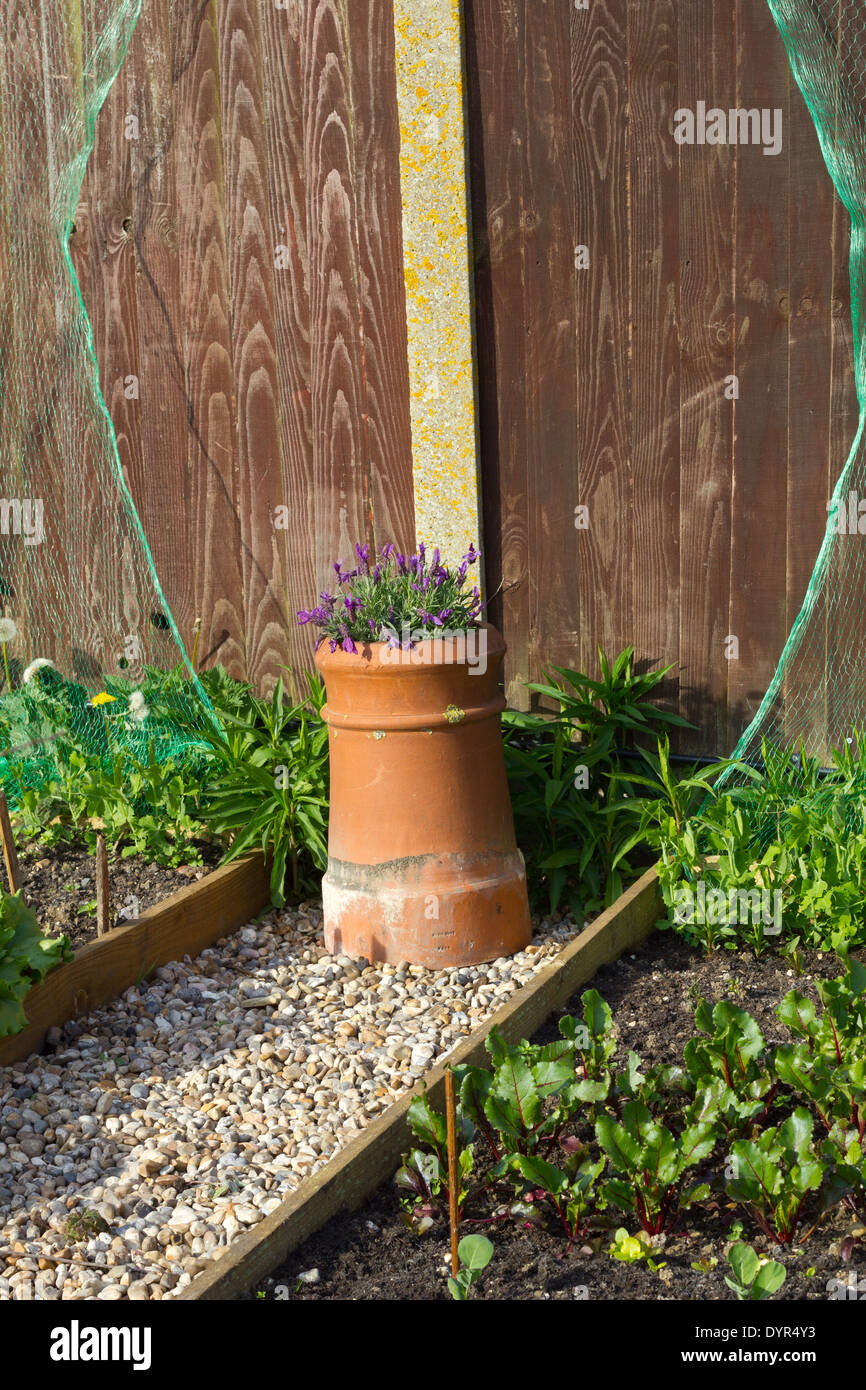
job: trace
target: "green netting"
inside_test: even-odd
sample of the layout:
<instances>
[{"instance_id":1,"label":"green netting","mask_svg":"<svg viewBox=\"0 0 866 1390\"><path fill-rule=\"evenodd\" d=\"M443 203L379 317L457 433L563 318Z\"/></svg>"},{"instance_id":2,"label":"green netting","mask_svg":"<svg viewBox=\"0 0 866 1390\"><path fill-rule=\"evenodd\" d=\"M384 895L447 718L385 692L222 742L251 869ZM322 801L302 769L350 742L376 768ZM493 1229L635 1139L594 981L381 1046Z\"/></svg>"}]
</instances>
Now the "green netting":
<instances>
[{"instance_id":1,"label":"green netting","mask_svg":"<svg viewBox=\"0 0 866 1390\"><path fill-rule=\"evenodd\" d=\"M150 551L122 472L112 423L102 395L92 334L68 249L97 116L124 58L142 0L12 0L4 9L3 43L0 52L0 606L0 774L12 799L23 785L42 784L71 745L101 759L154 754L161 759L196 745L210 707L190 665L157 578Z\"/></svg>"},{"instance_id":2,"label":"green netting","mask_svg":"<svg viewBox=\"0 0 866 1390\"><path fill-rule=\"evenodd\" d=\"M803 605L758 713L738 743L734 756L761 768L772 778L784 776L793 791L819 791L797 775L798 767L814 759L813 769L840 763L839 751L848 761L826 784L851 786L849 749L857 750L857 731L866 729L866 401L866 343L864 339L864 307L866 303L866 6L862 0L767 0L788 52L792 71L814 119L827 168L852 221L850 264L856 383L861 416L853 446L833 496L825 537ZM861 821L859 795L850 800L854 817ZM815 458L816 467L826 466L826 458Z\"/></svg>"}]
</instances>

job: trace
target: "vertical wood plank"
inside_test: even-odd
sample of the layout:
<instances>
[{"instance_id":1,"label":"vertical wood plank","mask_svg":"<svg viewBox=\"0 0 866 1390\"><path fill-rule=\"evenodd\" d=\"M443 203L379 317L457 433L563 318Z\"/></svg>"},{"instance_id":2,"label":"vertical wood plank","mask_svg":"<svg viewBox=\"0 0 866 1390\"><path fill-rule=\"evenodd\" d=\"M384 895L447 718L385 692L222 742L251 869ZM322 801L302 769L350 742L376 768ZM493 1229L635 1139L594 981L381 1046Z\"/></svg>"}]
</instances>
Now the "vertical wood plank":
<instances>
[{"instance_id":1,"label":"vertical wood plank","mask_svg":"<svg viewBox=\"0 0 866 1390\"><path fill-rule=\"evenodd\" d=\"M681 712L699 727L696 734L683 737L682 746L689 751L721 751L727 739L727 670L724 641L729 632L728 599L730 584L731 488L733 441L733 402L725 398L725 380L734 370L734 312L733 263L735 163L731 147L684 145L679 150L680 294L680 610ZM727 110L735 103L735 58L733 18L728 0L694 0L679 13L679 108L695 111L699 100Z\"/></svg>"},{"instance_id":2,"label":"vertical wood plank","mask_svg":"<svg viewBox=\"0 0 866 1390\"><path fill-rule=\"evenodd\" d=\"M312 518L317 573L326 581L329 564L337 558L350 559L354 543L372 539L370 485L363 434L363 353L361 344L356 219L353 179L351 77L346 0L310 0L304 11L303 74L306 121L306 158L311 325L314 510Z\"/></svg>"},{"instance_id":3,"label":"vertical wood plank","mask_svg":"<svg viewBox=\"0 0 866 1390\"><path fill-rule=\"evenodd\" d=\"M790 273L786 626L789 634L800 611L825 534L828 517L826 505L839 470L831 477L831 454L828 425L831 407L832 339L834 188L822 155L812 117L791 77L787 145L789 189L789 255ZM821 604L795 654L785 682L786 741L797 739L805 730L798 713L807 699L811 704L810 721L823 744L827 725L827 652L826 609Z\"/></svg>"},{"instance_id":4,"label":"vertical wood plank","mask_svg":"<svg viewBox=\"0 0 866 1390\"><path fill-rule=\"evenodd\" d=\"M149 0L143 6L126 58L130 115L138 125L130 125L133 192L132 222L138 275L139 403L143 441L141 457L127 457L128 481L165 597L187 646L196 615L191 599L194 550L188 524L190 513L182 298L177 236L177 195L175 130L171 74L168 0Z\"/></svg>"},{"instance_id":5,"label":"vertical wood plank","mask_svg":"<svg viewBox=\"0 0 866 1390\"><path fill-rule=\"evenodd\" d=\"M525 6L517 0L468 0L466 14L469 121L478 358L478 408L487 594L495 595L489 609L491 620L507 634L508 650L505 668L505 693L510 705L521 710L529 705L525 684L530 678L530 589L534 559L530 554L528 433L525 405L527 311L524 280L524 242L521 226L525 185L526 109L515 105L513 93L525 91Z\"/></svg>"},{"instance_id":6,"label":"vertical wood plank","mask_svg":"<svg viewBox=\"0 0 866 1390\"><path fill-rule=\"evenodd\" d=\"M580 504L589 508L589 529L579 532L579 584L581 599L580 665L586 671L596 670L598 645L610 653L624 645L633 627L633 497L631 451L631 297L629 251L628 45L626 0L595 0L588 10L571 10L576 220L575 241L587 248L589 267L576 273L577 430Z\"/></svg>"},{"instance_id":7,"label":"vertical wood plank","mask_svg":"<svg viewBox=\"0 0 866 1390\"><path fill-rule=\"evenodd\" d=\"M671 0L629 0L630 147L629 172L631 207L630 246L632 297L631 381L632 403L632 459L634 499L634 624L631 636L638 660L654 665L678 665L680 616L680 350L679 160L672 132L672 115L677 106L679 7ZM675 669L663 687L675 709L679 696L679 675Z\"/></svg>"},{"instance_id":8,"label":"vertical wood plank","mask_svg":"<svg viewBox=\"0 0 866 1390\"><path fill-rule=\"evenodd\" d=\"M732 748L755 714L774 675L787 637L786 612L788 336L791 310L788 275L788 168L783 148L788 135L788 62L768 6L756 7L747 0L738 0L736 11L737 51L737 107L744 110L781 111L783 152L768 156L760 144L740 142L737 149L736 298L736 374L739 380L739 398L736 403L731 541L730 631L739 641L740 659L728 662L728 743Z\"/></svg>"},{"instance_id":9,"label":"vertical wood plank","mask_svg":"<svg viewBox=\"0 0 866 1390\"><path fill-rule=\"evenodd\" d=\"M574 122L571 71L571 18L565 6L545 4L526 8L523 106L526 135L526 172L521 214L526 313L525 397L530 546L533 559L529 589L530 678L538 681L550 665L573 665L579 642L579 550L583 538L575 529L575 509L579 501L577 421L575 407L577 392L574 223L576 210L572 148Z\"/></svg>"},{"instance_id":10,"label":"vertical wood plank","mask_svg":"<svg viewBox=\"0 0 866 1390\"><path fill-rule=\"evenodd\" d=\"M265 127L258 10L238 0L218 0L219 59L226 186L226 228L232 296L232 338L235 399L237 494L242 551L247 678L267 690L272 686L288 658L289 615L286 600L287 532L274 526L274 510L284 502L279 419L279 397L274 316L274 239L271 235L264 134Z\"/></svg>"},{"instance_id":11,"label":"vertical wood plank","mask_svg":"<svg viewBox=\"0 0 866 1390\"><path fill-rule=\"evenodd\" d=\"M308 627L299 628L294 620L299 609L310 607L314 597L321 589L323 576L319 573L311 519L315 509L315 489L313 469L309 234L302 43L305 35L300 6L278 11L271 0L261 0L260 8L266 125L268 187L271 229L275 247L274 310L280 402L281 457L288 544L287 604L289 661L293 669L312 669L314 636ZM304 683L297 677L292 678L293 691L300 697Z\"/></svg>"},{"instance_id":12,"label":"vertical wood plank","mask_svg":"<svg viewBox=\"0 0 866 1390\"><path fill-rule=\"evenodd\" d=\"M409 380L399 167L400 135L394 67L393 0L350 0L347 11L351 74L352 141L356 218L360 317L363 351L363 440L370 485L370 506L375 534L380 545L392 539L401 551L414 547L415 529Z\"/></svg>"},{"instance_id":13,"label":"vertical wood plank","mask_svg":"<svg viewBox=\"0 0 866 1390\"><path fill-rule=\"evenodd\" d=\"M93 332L102 394L114 425L121 464L129 486L138 486L144 474L141 409L141 371L139 349L131 148L132 142L125 137L125 117L130 108L127 68L123 64L96 123L93 148L70 247ZM86 244L88 252L86 259L82 253Z\"/></svg>"},{"instance_id":14,"label":"vertical wood plank","mask_svg":"<svg viewBox=\"0 0 866 1390\"><path fill-rule=\"evenodd\" d=\"M184 463L189 475L189 538L194 551L189 598L196 617L203 619L198 653L240 675L245 669L241 525L238 517L232 340L232 306L225 214L225 191L216 17L212 3L171 7L171 59L173 81L178 210L178 250L182 304L182 356L187 430Z\"/></svg>"}]
</instances>

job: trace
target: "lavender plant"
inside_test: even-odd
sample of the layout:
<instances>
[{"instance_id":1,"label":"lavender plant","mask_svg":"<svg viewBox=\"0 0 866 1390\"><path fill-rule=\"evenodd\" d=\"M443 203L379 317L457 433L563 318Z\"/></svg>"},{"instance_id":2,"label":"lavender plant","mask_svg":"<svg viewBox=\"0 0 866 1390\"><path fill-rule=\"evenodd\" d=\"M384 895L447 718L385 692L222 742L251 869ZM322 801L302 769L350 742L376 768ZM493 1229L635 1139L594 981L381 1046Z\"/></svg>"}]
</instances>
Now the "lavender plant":
<instances>
[{"instance_id":1,"label":"lavender plant","mask_svg":"<svg viewBox=\"0 0 866 1390\"><path fill-rule=\"evenodd\" d=\"M423 541L414 555L404 555L389 543L377 551L377 558L371 563L371 546L355 544L356 568L344 571L342 559L333 563L336 580L335 592L323 591L318 606L297 612L298 622L303 625L310 623L322 630L316 644L328 639L331 651L357 652L360 645L372 642L386 642L392 647L411 647L423 636L434 636L445 631L462 632L480 625L484 606L477 586L468 587L468 570L479 558L473 543L455 570L442 564L438 547L428 556Z\"/></svg>"}]
</instances>

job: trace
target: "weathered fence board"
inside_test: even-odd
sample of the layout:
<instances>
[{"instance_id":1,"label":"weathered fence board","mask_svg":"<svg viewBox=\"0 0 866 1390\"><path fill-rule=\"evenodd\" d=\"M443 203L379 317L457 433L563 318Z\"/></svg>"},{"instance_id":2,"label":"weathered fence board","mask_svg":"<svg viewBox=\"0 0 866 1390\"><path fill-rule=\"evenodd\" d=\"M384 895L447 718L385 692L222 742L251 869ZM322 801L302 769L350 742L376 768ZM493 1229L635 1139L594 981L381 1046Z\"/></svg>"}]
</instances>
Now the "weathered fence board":
<instances>
[{"instance_id":1,"label":"weathered fence board","mask_svg":"<svg viewBox=\"0 0 866 1390\"><path fill-rule=\"evenodd\" d=\"M94 326L102 387L118 433L121 456L167 598L189 651L197 618L203 618L199 662L220 662L266 689L285 666L309 666L313 643L293 618L327 582L330 560L349 556L354 540L415 540L391 0L311 0L279 6L270 0L144 0L127 59L101 113L71 250Z\"/></svg>"}]
</instances>

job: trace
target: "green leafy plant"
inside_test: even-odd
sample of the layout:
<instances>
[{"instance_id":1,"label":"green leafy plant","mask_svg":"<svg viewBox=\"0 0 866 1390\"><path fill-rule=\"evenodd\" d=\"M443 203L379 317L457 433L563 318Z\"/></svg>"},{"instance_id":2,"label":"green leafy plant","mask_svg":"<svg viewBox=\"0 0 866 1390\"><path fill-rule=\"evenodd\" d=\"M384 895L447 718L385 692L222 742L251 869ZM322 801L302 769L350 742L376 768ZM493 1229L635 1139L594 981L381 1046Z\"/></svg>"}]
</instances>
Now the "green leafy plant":
<instances>
[{"instance_id":1,"label":"green leafy plant","mask_svg":"<svg viewBox=\"0 0 866 1390\"><path fill-rule=\"evenodd\" d=\"M471 1287L479 1280L484 1270L490 1262L494 1253L493 1243L486 1237L479 1234L464 1236L458 1244L458 1255L460 1266L457 1276L448 1278L448 1287L453 1299L457 1301L464 1301L468 1299Z\"/></svg>"},{"instance_id":2,"label":"green leafy plant","mask_svg":"<svg viewBox=\"0 0 866 1390\"><path fill-rule=\"evenodd\" d=\"M543 1160L536 1154L528 1155L520 1153L509 1155L501 1166L500 1171L518 1174L525 1180L527 1189L536 1200L541 1193L550 1200L567 1238L567 1251L574 1241L587 1233L589 1213L592 1209L596 1182L604 1167L603 1159L594 1160L585 1156L584 1145L566 1146L567 1157L562 1168ZM519 1197L527 1195L525 1190Z\"/></svg>"},{"instance_id":3,"label":"green leafy plant","mask_svg":"<svg viewBox=\"0 0 866 1390\"><path fill-rule=\"evenodd\" d=\"M684 1051L685 1067L705 1099L709 1095L728 1133L741 1132L747 1122L764 1117L772 1104L777 1089L772 1073L764 1061L765 1043L760 1028L747 1011L725 1000L719 1001L712 1011L702 999L695 1012L695 1025L701 1035L687 1042Z\"/></svg>"},{"instance_id":4,"label":"green leafy plant","mask_svg":"<svg viewBox=\"0 0 866 1390\"><path fill-rule=\"evenodd\" d=\"M606 1155L614 1176L603 1182L601 1192L606 1200L636 1215L641 1228L650 1235L660 1234L677 1215L695 1202L706 1199L710 1190L706 1183L683 1186L686 1172L709 1156L716 1144L716 1129L709 1119L689 1126L680 1135L658 1123L647 1106L638 1101L628 1100L623 1107L621 1123L606 1115L599 1117L595 1127L597 1142Z\"/></svg>"},{"instance_id":5,"label":"green leafy plant","mask_svg":"<svg viewBox=\"0 0 866 1390\"><path fill-rule=\"evenodd\" d=\"M109 1223L96 1211L89 1208L84 1208L72 1214L67 1218L64 1228L64 1233L67 1240L74 1243L78 1243L90 1240L95 1236L110 1231Z\"/></svg>"},{"instance_id":6,"label":"green leafy plant","mask_svg":"<svg viewBox=\"0 0 866 1390\"><path fill-rule=\"evenodd\" d=\"M735 1174L728 1182L728 1193L751 1212L764 1234L779 1244L791 1244L803 1223L808 1196L819 1191L825 1178L826 1166L813 1142L813 1118L804 1107L799 1107L780 1125L769 1127L749 1140L737 1140L731 1148Z\"/></svg>"},{"instance_id":7,"label":"green leafy plant","mask_svg":"<svg viewBox=\"0 0 866 1390\"><path fill-rule=\"evenodd\" d=\"M405 1156L394 1180L403 1194L409 1194L404 1200L408 1225L420 1235L431 1227L435 1214L443 1214L438 1199L447 1204L450 1199L448 1182L447 1133L445 1118L431 1107L425 1091L412 1099L407 1116L410 1130L427 1149L414 1149ZM458 1174L460 1186L457 1196L458 1206L464 1202L468 1191L467 1183L474 1169L473 1125L461 1112L459 1116L458 1139Z\"/></svg>"},{"instance_id":8,"label":"green leafy plant","mask_svg":"<svg viewBox=\"0 0 866 1390\"><path fill-rule=\"evenodd\" d=\"M653 1249L652 1239L642 1230L636 1235L632 1235L623 1227L619 1227L615 1232L608 1252L614 1260L628 1264L633 1264L645 1261L654 1273L665 1267L666 1261L658 1262L653 1259L651 1253Z\"/></svg>"},{"instance_id":9,"label":"green leafy plant","mask_svg":"<svg viewBox=\"0 0 866 1390\"><path fill-rule=\"evenodd\" d=\"M866 741L859 734L843 752L833 751L833 768L825 769L802 749L778 749L764 741L760 769L733 762L719 764L701 776L712 782L701 805L687 804L687 779L674 786L664 776L658 797L636 808L642 840L658 854L660 887L669 911L667 922L691 943L710 949L752 947L758 954L770 945L789 952L796 970L801 946L843 952L866 941L866 829L864 823L866 776ZM704 913L684 914L682 902L699 889L714 904ZM663 762L666 749L660 743L659 760ZM737 904L735 912L723 905Z\"/></svg>"},{"instance_id":10,"label":"green leafy plant","mask_svg":"<svg viewBox=\"0 0 866 1390\"><path fill-rule=\"evenodd\" d=\"M225 863L258 846L271 862L271 895L276 906L284 904L287 870L292 894L317 887L313 872L327 867L328 760L327 730L319 714L324 703L324 688L318 679L308 677L308 698L292 706L286 699L280 679L269 702L251 695L245 717L223 712L226 736L211 735L210 746L217 770L207 789L205 807L214 831L234 834Z\"/></svg>"},{"instance_id":11,"label":"green leafy plant","mask_svg":"<svg viewBox=\"0 0 866 1390\"><path fill-rule=\"evenodd\" d=\"M734 1277L725 1276L725 1282L735 1293L739 1301L761 1301L769 1298L785 1283L786 1271L782 1264L759 1256L751 1245L740 1242L732 1245L726 1255Z\"/></svg>"},{"instance_id":12,"label":"green leafy plant","mask_svg":"<svg viewBox=\"0 0 866 1390\"><path fill-rule=\"evenodd\" d=\"M23 1004L32 986L44 978L55 966L71 956L68 939L64 936L49 938L43 936L34 913L23 901L20 894L0 894L0 1038L20 1032L28 1024Z\"/></svg>"},{"instance_id":13,"label":"green leafy plant","mask_svg":"<svg viewBox=\"0 0 866 1390\"><path fill-rule=\"evenodd\" d=\"M564 898L576 916L613 902L643 866L633 857L642 850L642 837L636 830L632 812L636 783L627 758L636 738L672 726L688 726L686 721L652 703L650 697L673 667L638 674L635 670L634 651L629 646L612 661L599 650L600 680L567 668L554 668L544 682L528 684L528 690L553 702L558 710L553 718L508 712L504 717L505 752L517 837L527 863L527 879L533 906L555 912Z\"/></svg>"}]
</instances>

